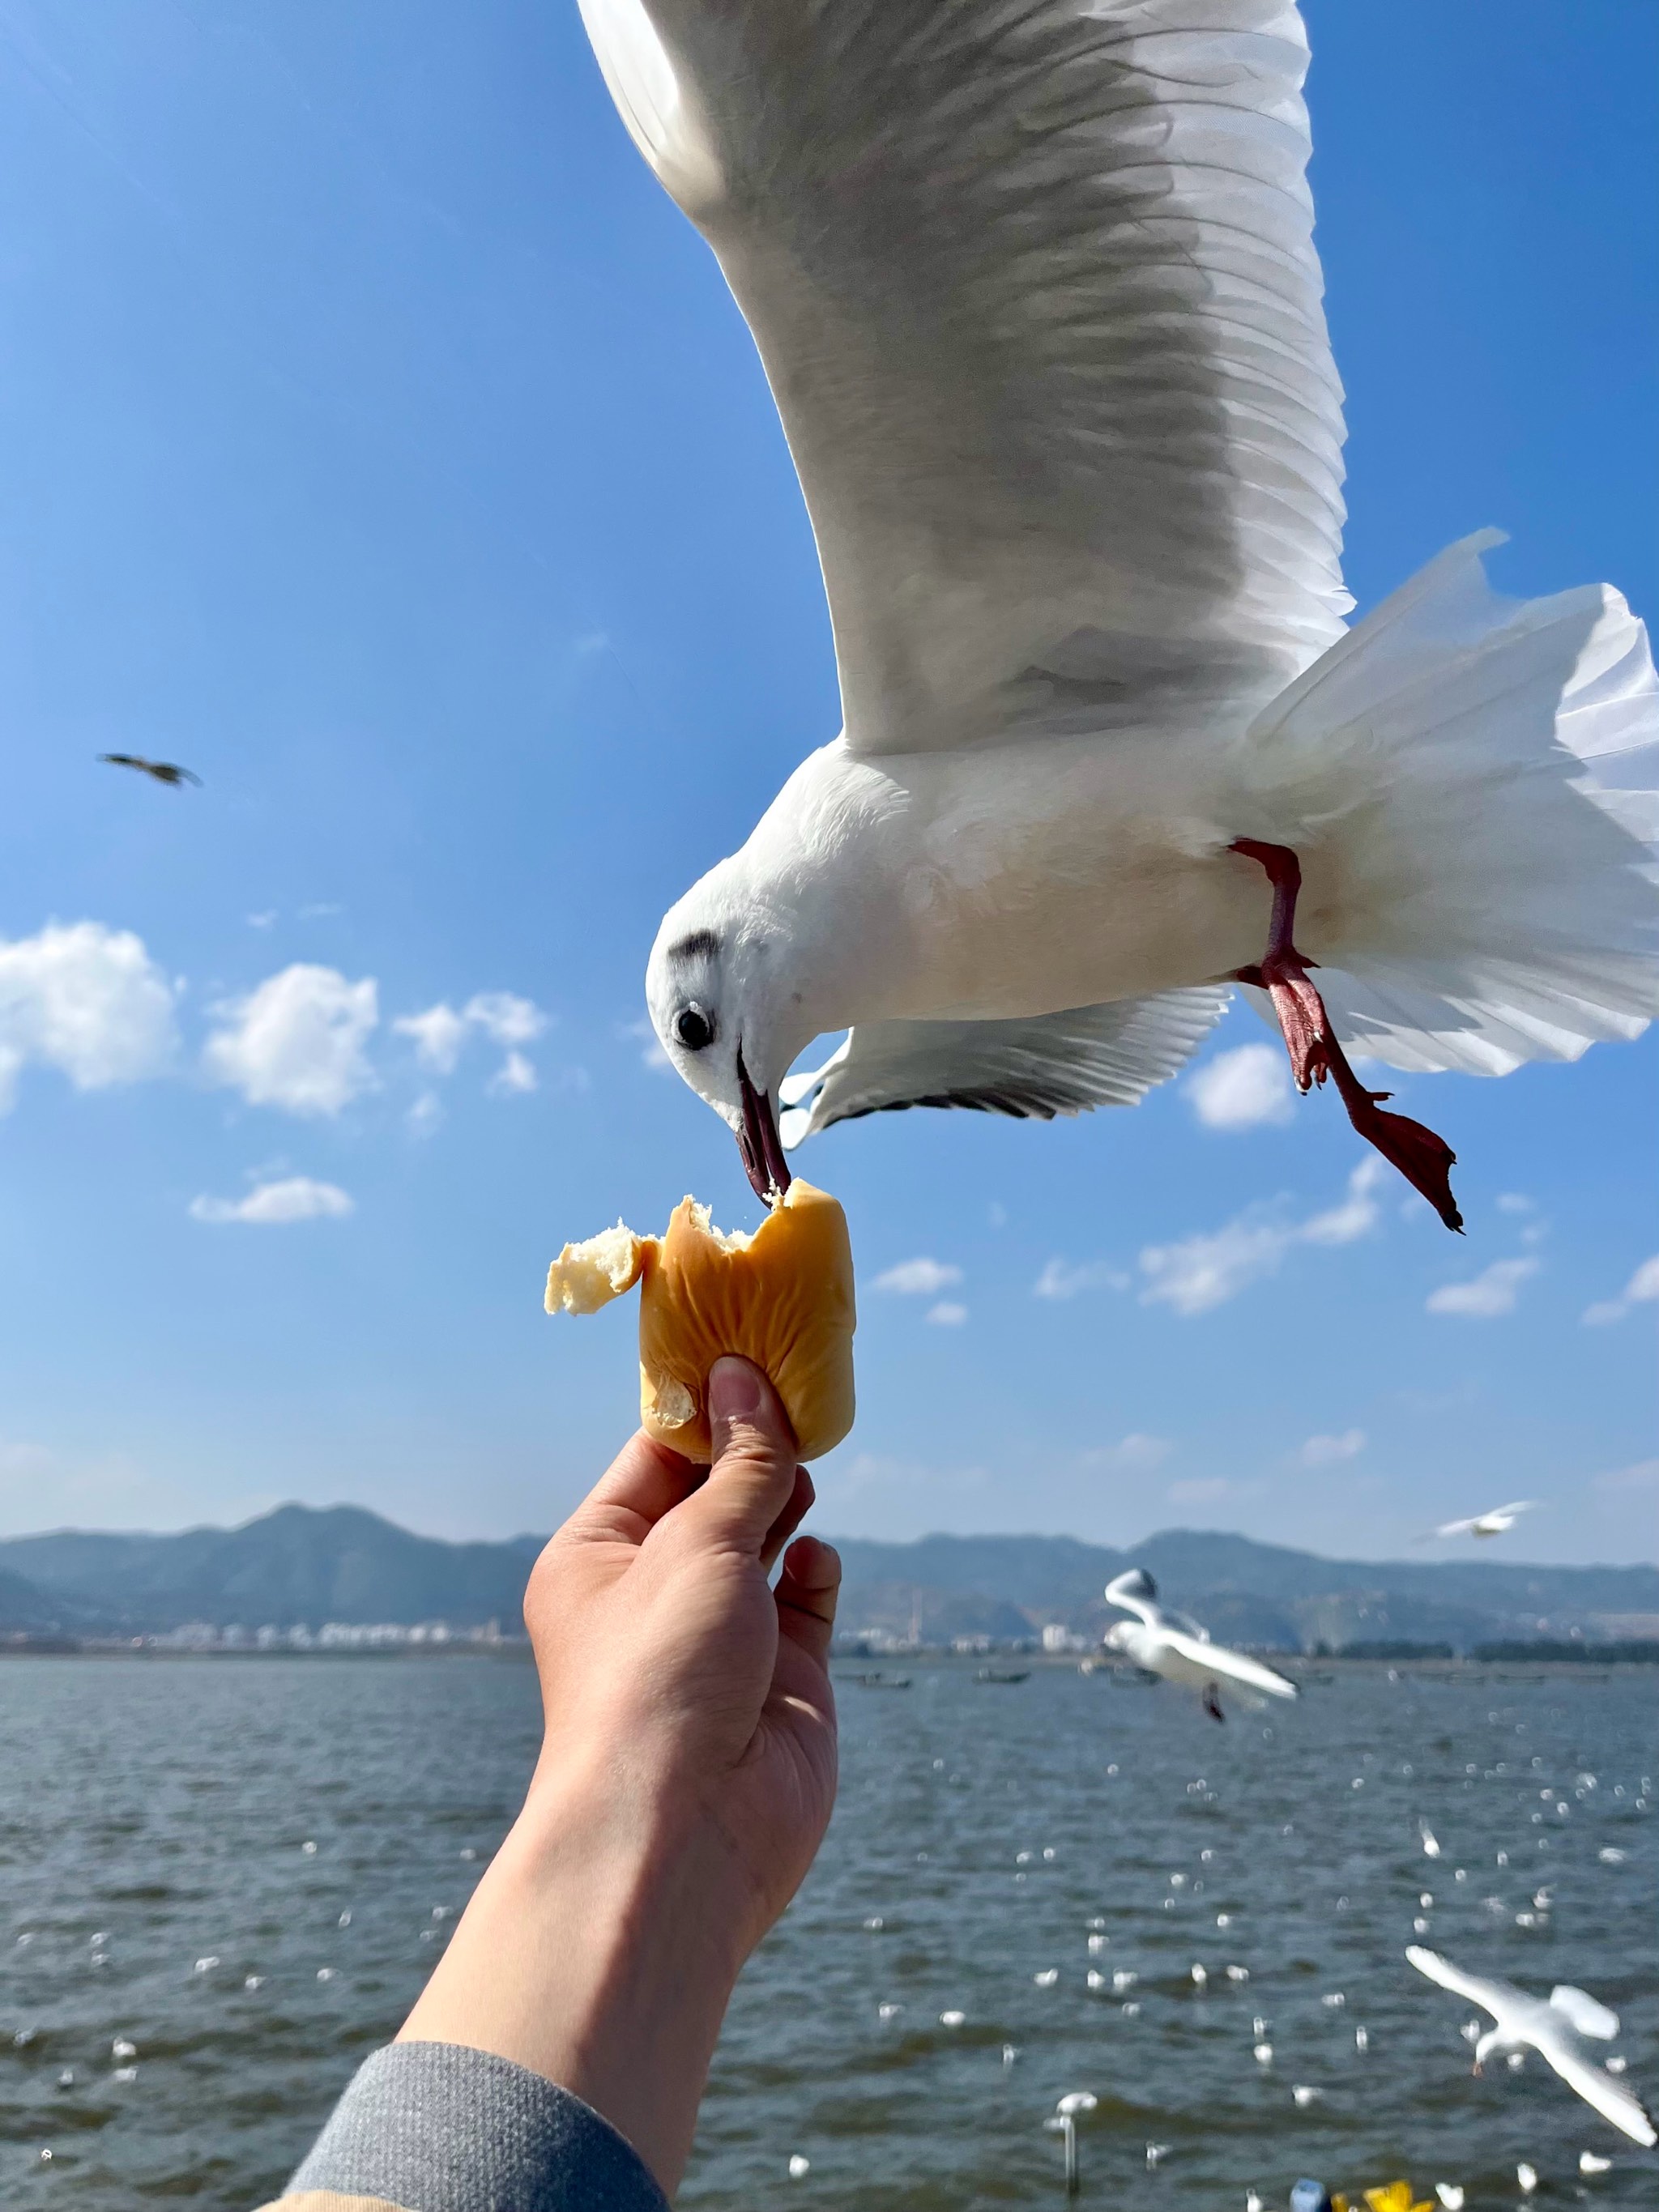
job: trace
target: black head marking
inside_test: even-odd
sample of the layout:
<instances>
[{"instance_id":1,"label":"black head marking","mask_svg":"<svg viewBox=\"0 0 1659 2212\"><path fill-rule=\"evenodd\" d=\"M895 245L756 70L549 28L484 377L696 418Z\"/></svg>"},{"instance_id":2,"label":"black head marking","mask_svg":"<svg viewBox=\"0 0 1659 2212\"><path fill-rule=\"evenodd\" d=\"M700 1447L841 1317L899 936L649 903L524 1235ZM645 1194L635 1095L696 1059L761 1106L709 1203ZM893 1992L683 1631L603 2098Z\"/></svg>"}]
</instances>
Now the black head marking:
<instances>
[{"instance_id":1,"label":"black head marking","mask_svg":"<svg viewBox=\"0 0 1659 2212\"><path fill-rule=\"evenodd\" d=\"M688 963L696 960L718 960L721 949L720 939L716 933L708 928L700 928L691 932L668 948L667 957L670 962Z\"/></svg>"}]
</instances>

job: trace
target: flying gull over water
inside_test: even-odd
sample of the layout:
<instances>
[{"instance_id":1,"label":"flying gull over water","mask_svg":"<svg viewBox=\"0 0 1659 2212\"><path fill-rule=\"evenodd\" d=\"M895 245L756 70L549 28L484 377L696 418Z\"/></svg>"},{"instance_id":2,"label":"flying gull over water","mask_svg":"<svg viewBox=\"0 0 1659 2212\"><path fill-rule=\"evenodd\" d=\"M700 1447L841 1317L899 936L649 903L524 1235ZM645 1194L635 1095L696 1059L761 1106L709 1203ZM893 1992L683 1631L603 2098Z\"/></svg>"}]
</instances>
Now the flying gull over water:
<instances>
[{"instance_id":1,"label":"flying gull over water","mask_svg":"<svg viewBox=\"0 0 1659 2212\"><path fill-rule=\"evenodd\" d=\"M1619 2016L1586 1992L1571 1985L1557 1985L1544 2002L1509 1984L1463 1973L1431 1950L1410 1945L1405 1956L1424 1975L1492 2014L1494 2024L1475 2043L1474 2069L1478 2075L1490 2055L1535 2050L1570 2087L1613 2124L1639 2143L1652 2147L1656 2139L1653 2124L1635 2095L1589 2057L1582 2039L1610 2039L1619 2034Z\"/></svg>"},{"instance_id":2,"label":"flying gull over water","mask_svg":"<svg viewBox=\"0 0 1659 2212\"><path fill-rule=\"evenodd\" d=\"M580 0L601 69L636 146L712 247L762 355L812 518L832 618L844 727L797 769L739 851L712 869L666 915L646 978L652 1023L672 1065L734 1130L757 1193L787 1187L786 1146L848 1117L927 1103L1045 1118L1134 1101L1184 1064L1240 982L1279 1024L1300 1089L1331 1080L1355 1126L1457 1227L1446 1143L1380 1102L1347 1053L1407 1071L1495 1073L1638 1034L1659 1007L1658 889L1650 877L1659 727L1646 635L1616 591L1596 585L1525 604L1495 597L1482 573L1490 531L1454 545L1352 629L1340 571L1342 412L1312 237L1304 24L1281 0ZM815 1037L847 1030L845 1042L811 1074L787 1073Z\"/></svg>"},{"instance_id":3,"label":"flying gull over water","mask_svg":"<svg viewBox=\"0 0 1659 2212\"><path fill-rule=\"evenodd\" d=\"M1251 1709L1261 1710L1267 1697L1297 1698L1297 1688L1282 1675L1246 1656L1212 1644L1206 1630L1187 1616L1166 1612L1158 1605L1157 1584L1146 1571L1137 1568L1117 1577L1105 1589L1106 1601L1137 1616L1134 1620L1115 1623L1107 1632L1105 1643L1145 1669L1170 1681L1198 1690L1206 1711L1218 1723L1225 1720L1219 1697L1224 1688Z\"/></svg>"}]
</instances>

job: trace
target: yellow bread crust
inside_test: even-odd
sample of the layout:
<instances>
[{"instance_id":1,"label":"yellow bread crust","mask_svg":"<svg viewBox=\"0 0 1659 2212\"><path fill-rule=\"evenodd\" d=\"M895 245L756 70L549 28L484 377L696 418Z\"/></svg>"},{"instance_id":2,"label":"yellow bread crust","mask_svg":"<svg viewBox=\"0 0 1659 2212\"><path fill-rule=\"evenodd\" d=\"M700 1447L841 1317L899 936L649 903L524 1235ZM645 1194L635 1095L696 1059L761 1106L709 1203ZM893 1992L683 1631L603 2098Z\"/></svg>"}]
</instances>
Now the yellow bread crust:
<instances>
[{"instance_id":1,"label":"yellow bread crust","mask_svg":"<svg viewBox=\"0 0 1659 2212\"><path fill-rule=\"evenodd\" d=\"M750 1359L769 1376L789 1417L803 1461L821 1456L849 1433L855 1413L852 1344L856 1316L850 1241L842 1209L831 1196L798 1179L752 1236L714 1230L708 1209L689 1196L675 1209L664 1237L638 1237L621 1224L580 1244L568 1244L550 1269L545 1302L549 1312L592 1313L641 1283L640 1344L642 1424L653 1437L697 1462L713 1457L706 1400L707 1375L718 1357L732 1352Z\"/></svg>"},{"instance_id":2,"label":"yellow bread crust","mask_svg":"<svg viewBox=\"0 0 1659 2212\"><path fill-rule=\"evenodd\" d=\"M818 1458L848 1434L855 1415L852 1340L856 1322L853 1263L844 1212L833 1197L798 1179L750 1237L723 1237L710 1229L706 1211L689 1197L675 1208L665 1237L647 1246L641 1273L641 1419L650 1435L696 1461L713 1457L706 1401L708 1371L721 1354L738 1353L768 1373L790 1419L802 1460Z\"/></svg>"}]
</instances>

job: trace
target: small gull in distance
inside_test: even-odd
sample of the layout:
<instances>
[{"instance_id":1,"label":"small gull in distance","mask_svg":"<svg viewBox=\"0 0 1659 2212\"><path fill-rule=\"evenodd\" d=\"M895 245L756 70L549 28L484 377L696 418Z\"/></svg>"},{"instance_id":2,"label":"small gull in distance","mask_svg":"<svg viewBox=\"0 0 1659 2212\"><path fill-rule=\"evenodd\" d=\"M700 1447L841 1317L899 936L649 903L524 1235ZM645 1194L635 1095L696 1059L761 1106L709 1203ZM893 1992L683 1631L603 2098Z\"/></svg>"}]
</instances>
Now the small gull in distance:
<instances>
[{"instance_id":1,"label":"small gull in distance","mask_svg":"<svg viewBox=\"0 0 1659 2212\"><path fill-rule=\"evenodd\" d=\"M187 783L199 787L203 780L189 769L174 763L152 761L143 757L123 753L106 753L97 757L100 763L117 765L144 774L159 783L178 788Z\"/></svg>"},{"instance_id":2,"label":"small gull in distance","mask_svg":"<svg viewBox=\"0 0 1659 2212\"><path fill-rule=\"evenodd\" d=\"M1477 1539L1488 1539L1507 1533L1522 1513L1537 1508L1540 1501L1515 1501L1488 1510L1482 1513L1441 1524L1431 1532L1433 1538L1441 1539L1468 1535Z\"/></svg>"}]
</instances>

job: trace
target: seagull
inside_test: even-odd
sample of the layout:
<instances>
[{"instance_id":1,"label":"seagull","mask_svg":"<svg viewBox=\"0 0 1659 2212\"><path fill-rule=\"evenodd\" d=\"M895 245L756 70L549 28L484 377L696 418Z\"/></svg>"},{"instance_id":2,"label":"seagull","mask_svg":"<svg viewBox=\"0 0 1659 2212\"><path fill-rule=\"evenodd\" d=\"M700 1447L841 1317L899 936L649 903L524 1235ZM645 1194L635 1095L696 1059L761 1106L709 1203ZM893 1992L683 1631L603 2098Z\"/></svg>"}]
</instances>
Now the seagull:
<instances>
[{"instance_id":1,"label":"seagull","mask_svg":"<svg viewBox=\"0 0 1659 2212\"><path fill-rule=\"evenodd\" d=\"M1489 2055L1535 2050L1565 2082L1607 2120L1639 2143L1651 2147L1659 2138L1646 2112L1630 2091L1592 2062L1582 2048L1581 2038L1609 2040L1619 2033L1619 2016L1581 1989L1558 1984L1546 2002L1510 1984L1464 1974L1432 1951L1413 1945L1405 1952L1408 1961L1431 1979L1492 2014L1495 2024L1475 2043L1474 2070L1478 2075Z\"/></svg>"},{"instance_id":2,"label":"seagull","mask_svg":"<svg viewBox=\"0 0 1659 2212\"><path fill-rule=\"evenodd\" d=\"M107 753L97 757L100 763L118 765L143 773L160 783L179 788L186 783L200 787L203 780L189 769L173 763L152 761L145 757L123 753Z\"/></svg>"},{"instance_id":3,"label":"seagull","mask_svg":"<svg viewBox=\"0 0 1659 2212\"><path fill-rule=\"evenodd\" d=\"M1138 1616L1137 1620L1115 1622L1106 1633L1105 1643L1147 1671L1200 1691L1205 1710L1217 1723L1225 1720L1219 1699L1223 1685L1249 1708L1261 1710L1267 1696L1294 1698L1299 1694L1296 1686L1273 1670L1245 1656L1211 1643L1206 1631L1186 1616L1167 1613L1158 1606L1157 1583L1145 1570L1134 1569L1115 1577L1104 1591L1107 1602Z\"/></svg>"},{"instance_id":4,"label":"seagull","mask_svg":"<svg viewBox=\"0 0 1659 2212\"><path fill-rule=\"evenodd\" d=\"M638 150L711 246L765 364L816 534L834 632L843 726L795 769L746 842L670 908L647 964L647 1009L667 1060L732 1129L756 1193L774 1200L790 1181L785 1151L841 1120L926 1104L1046 1119L1135 1101L1186 1063L1240 983L1282 1032L1301 1091L1330 1081L1356 1127L1457 1228L1444 1139L1382 1103L1348 1053L1407 1071L1495 1073L1638 1034L1659 1007L1644 805L1659 778L1659 711L1644 630L1610 586L1514 604L1486 585L1486 532L1456 544L1352 629L1340 572L1342 412L1312 237L1304 29L1294 5L1202 0L580 0L601 71ZM815 1038L846 1031L822 1066L789 1074Z\"/></svg>"},{"instance_id":5,"label":"seagull","mask_svg":"<svg viewBox=\"0 0 1659 2212\"><path fill-rule=\"evenodd\" d=\"M1535 1509L1540 1501L1516 1501L1494 1508L1477 1516L1452 1521L1439 1526L1431 1533L1436 1539L1468 1535L1480 1539L1494 1537L1505 1533L1513 1527L1517 1518L1526 1511Z\"/></svg>"}]
</instances>

